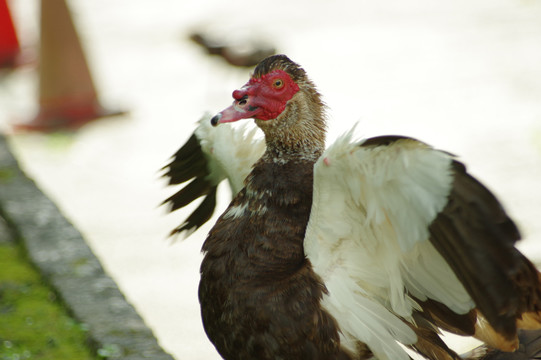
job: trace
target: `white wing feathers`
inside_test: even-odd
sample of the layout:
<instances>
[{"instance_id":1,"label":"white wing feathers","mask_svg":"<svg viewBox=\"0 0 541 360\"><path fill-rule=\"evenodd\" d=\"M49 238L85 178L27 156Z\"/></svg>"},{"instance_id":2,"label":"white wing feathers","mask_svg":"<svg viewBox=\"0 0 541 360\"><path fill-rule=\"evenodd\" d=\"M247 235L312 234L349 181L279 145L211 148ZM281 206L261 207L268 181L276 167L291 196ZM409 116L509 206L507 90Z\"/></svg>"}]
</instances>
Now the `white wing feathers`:
<instances>
[{"instance_id":1,"label":"white wing feathers","mask_svg":"<svg viewBox=\"0 0 541 360\"><path fill-rule=\"evenodd\" d=\"M211 116L207 114L200 120L197 128L194 133L200 141L200 145L207 160L207 167L209 171L208 177L214 179L213 183L218 183L226 177L228 180L234 197L244 186L244 180L252 169L253 164L262 156L265 149L265 143L262 137L256 138L258 128L254 126L251 129L245 125L239 127L227 126L212 127L210 120Z\"/></svg>"},{"instance_id":2,"label":"white wing feathers","mask_svg":"<svg viewBox=\"0 0 541 360\"><path fill-rule=\"evenodd\" d=\"M382 146L383 138L357 142L352 142L352 134L348 133L334 143L316 163L314 171L314 195L311 215L305 238L305 251L313 266L315 272L321 276L329 291L322 304L337 320L341 327L343 344L353 349L356 340L368 343L377 357L383 359L409 359L395 340L407 345L416 342L416 335L399 317L411 321L412 310L420 308L408 293L420 300L434 299L448 306L452 310L463 315L475 305L447 263L429 242L428 226L447 203L453 180L450 164L453 159L449 154L435 150L420 142L409 138L394 138Z\"/></svg>"}]
</instances>

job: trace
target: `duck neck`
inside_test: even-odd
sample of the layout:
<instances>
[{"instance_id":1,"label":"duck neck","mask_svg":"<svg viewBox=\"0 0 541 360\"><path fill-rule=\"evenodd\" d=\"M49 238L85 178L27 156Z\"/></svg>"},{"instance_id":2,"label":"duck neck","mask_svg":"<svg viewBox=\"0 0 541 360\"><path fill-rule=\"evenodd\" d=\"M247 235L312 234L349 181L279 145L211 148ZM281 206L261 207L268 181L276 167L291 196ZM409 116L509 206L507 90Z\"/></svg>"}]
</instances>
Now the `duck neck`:
<instances>
[{"instance_id":1,"label":"duck neck","mask_svg":"<svg viewBox=\"0 0 541 360\"><path fill-rule=\"evenodd\" d=\"M272 161L276 163L285 163L291 161L306 161L315 162L322 154L325 148L326 121L322 108L321 106L313 107L301 102L291 102L287 107L283 114L275 119L266 121L262 120L256 120L256 124L261 128L265 135L266 147L266 151L263 157L264 161Z\"/></svg>"},{"instance_id":2,"label":"duck neck","mask_svg":"<svg viewBox=\"0 0 541 360\"><path fill-rule=\"evenodd\" d=\"M266 141L267 147L262 159L266 162L272 162L278 164L284 164L290 162L308 162L315 163L323 152L323 148L302 140L296 141L295 143L285 142L276 139L272 139L272 141Z\"/></svg>"}]
</instances>

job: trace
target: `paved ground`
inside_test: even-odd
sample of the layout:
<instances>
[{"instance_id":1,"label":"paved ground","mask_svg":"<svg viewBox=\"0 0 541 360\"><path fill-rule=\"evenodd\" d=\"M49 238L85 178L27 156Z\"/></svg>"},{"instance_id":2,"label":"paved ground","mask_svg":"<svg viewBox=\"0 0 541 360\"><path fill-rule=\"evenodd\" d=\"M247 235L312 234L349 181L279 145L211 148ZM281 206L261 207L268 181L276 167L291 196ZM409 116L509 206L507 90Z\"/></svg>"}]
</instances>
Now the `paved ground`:
<instances>
[{"instance_id":1,"label":"paved ground","mask_svg":"<svg viewBox=\"0 0 541 360\"><path fill-rule=\"evenodd\" d=\"M23 174L8 147L4 137L0 135L0 206L0 241L20 241L27 252L29 258L51 286L76 320L88 326L89 343L93 348L108 351L112 358L123 360L173 360L159 346L152 332L121 293L113 280L107 275L79 232L62 216L55 204L38 189L33 181Z\"/></svg>"},{"instance_id":2,"label":"paved ground","mask_svg":"<svg viewBox=\"0 0 541 360\"><path fill-rule=\"evenodd\" d=\"M129 116L92 123L76 134L10 136L9 142L26 169L83 233L104 266L155 333L161 344L178 359L218 359L201 328L196 293L201 242L208 226L184 242L172 243L166 235L186 214L165 215L159 204L170 192L158 177L158 170L191 133L193 125L203 111L218 111L230 103L232 90L246 83L248 70L230 68L219 59L206 57L202 51L185 39L189 30L203 24L216 32L236 37L257 34L274 42L278 49L303 65L320 88L331 110L330 139L350 128L357 120L360 137L391 133L413 136L459 155L469 168L499 195L520 226L526 239L520 246L533 259L541 262L541 189L541 2L534 0L494 0L437 2L427 0L337 1L276 1L272 3L225 3L217 1L183 2L171 0L145 1L141 0L93 1L72 0L72 6L104 103L129 108ZM11 120L29 118L35 110L35 69L27 68L3 77L0 86L0 124L4 129ZM36 0L19 0L14 4L25 43L33 43L37 27Z\"/></svg>"}]
</instances>

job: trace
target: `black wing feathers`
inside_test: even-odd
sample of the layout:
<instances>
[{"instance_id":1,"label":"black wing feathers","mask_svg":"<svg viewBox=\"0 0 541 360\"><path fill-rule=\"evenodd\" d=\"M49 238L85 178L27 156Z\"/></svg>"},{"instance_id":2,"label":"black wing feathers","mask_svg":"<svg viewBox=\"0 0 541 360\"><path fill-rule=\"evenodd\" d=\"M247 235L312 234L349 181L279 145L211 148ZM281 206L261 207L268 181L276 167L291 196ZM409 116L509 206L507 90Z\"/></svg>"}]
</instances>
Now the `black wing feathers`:
<instances>
[{"instance_id":1,"label":"black wing feathers","mask_svg":"<svg viewBox=\"0 0 541 360\"><path fill-rule=\"evenodd\" d=\"M213 214L216 206L216 186L214 186L202 202L183 223L172 231L170 235L178 234L185 231L189 232L197 230L201 226L208 221Z\"/></svg>"},{"instance_id":2,"label":"black wing feathers","mask_svg":"<svg viewBox=\"0 0 541 360\"><path fill-rule=\"evenodd\" d=\"M429 360L461 360L461 357L448 347L442 339L440 338L439 333L434 327L433 323L428 320L419 312L415 312L413 315L416 325L410 324L410 326L415 332L418 338L417 342L409 347L423 355L423 357Z\"/></svg>"},{"instance_id":3,"label":"black wing feathers","mask_svg":"<svg viewBox=\"0 0 541 360\"><path fill-rule=\"evenodd\" d=\"M506 214L501 205L491 192L467 173L463 164L453 160L454 183L448 203L429 227L431 242L450 265L472 297L477 307L496 331L510 339L514 337L516 330L516 319L522 312L539 310L541 296L537 269L513 246L520 237L519 231L513 222Z\"/></svg>"},{"instance_id":4,"label":"black wing feathers","mask_svg":"<svg viewBox=\"0 0 541 360\"><path fill-rule=\"evenodd\" d=\"M199 140L194 133L187 141L172 157L172 161L161 170L167 170L163 177L169 177L169 185L180 184L195 177L202 177L208 175L208 171L206 167L207 162L200 145Z\"/></svg>"},{"instance_id":5,"label":"black wing feathers","mask_svg":"<svg viewBox=\"0 0 541 360\"><path fill-rule=\"evenodd\" d=\"M414 317L421 317L445 331L462 336L473 336L475 332L476 312L473 310L465 314L458 314L454 312L445 305L432 299L427 299L423 301L416 299L416 302L421 306L422 310L414 312Z\"/></svg>"},{"instance_id":6,"label":"black wing feathers","mask_svg":"<svg viewBox=\"0 0 541 360\"><path fill-rule=\"evenodd\" d=\"M164 177L169 178L169 184L172 185L180 184L193 179L190 183L173 195L164 201L164 204L169 204L171 212L183 207L200 197L205 196L203 201L181 225L173 230L171 234L176 234L185 231L194 231L205 223L212 215L216 206L216 195L217 185L212 183L208 178L210 174L207 165L207 159L204 154L200 145L199 140L194 133L183 146L174 154L170 163L162 169L166 170Z\"/></svg>"},{"instance_id":7,"label":"black wing feathers","mask_svg":"<svg viewBox=\"0 0 541 360\"><path fill-rule=\"evenodd\" d=\"M173 195L166 200L165 201L166 203L170 203L170 212L174 211L187 205L193 201L201 196L207 195L216 189L216 186L211 185L211 183L203 178L197 177L183 188Z\"/></svg>"}]
</instances>

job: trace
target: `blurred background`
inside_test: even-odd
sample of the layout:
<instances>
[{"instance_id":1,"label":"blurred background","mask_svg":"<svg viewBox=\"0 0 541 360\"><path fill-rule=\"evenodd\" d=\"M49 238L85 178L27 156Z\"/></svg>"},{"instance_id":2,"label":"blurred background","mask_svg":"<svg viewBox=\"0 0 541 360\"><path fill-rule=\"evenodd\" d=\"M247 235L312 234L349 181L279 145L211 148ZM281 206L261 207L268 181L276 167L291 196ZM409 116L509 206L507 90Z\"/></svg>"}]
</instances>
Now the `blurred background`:
<instances>
[{"instance_id":1,"label":"blurred background","mask_svg":"<svg viewBox=\"0 0 541 360\"><path fill-rule=\"evenodd\" d=\"M159 170L192 133L196 122L206 110L214 114L232 102L231 92L246 83L251 68L234 66L193 41L195 33L214 44L230 46L241 58L255 49L266 51L272 48L302 65L317 85L329 107L329 142L358 122L358 137L398 134L414 137L453 153L500 198L519 225L524 237L519 248L539 265L541 253L541 0L462 0L435 2L430 0L330 1L315 0L247 2L156 0L71 0L67 2L101 107L124 114L93 121L76 129L48 132L22 131L13 125L28 123L39 113L43 92L43 66L39 67L40 7L39 0L8 0L21 49L20 66L0 71L0 127L22 165L82 233L108 272L155 333L161 345L178 359L220 359L202 330L197 297L200 246L213 221L186 240L173 241L167 234L189 214L192 208L170 214L159 204L176 189L167 189ZM52 51L52 64L74 57L68 52ZM220 194L222 210L227 204L229 195L224 187Z\"/></svg>"}]
</instances>

